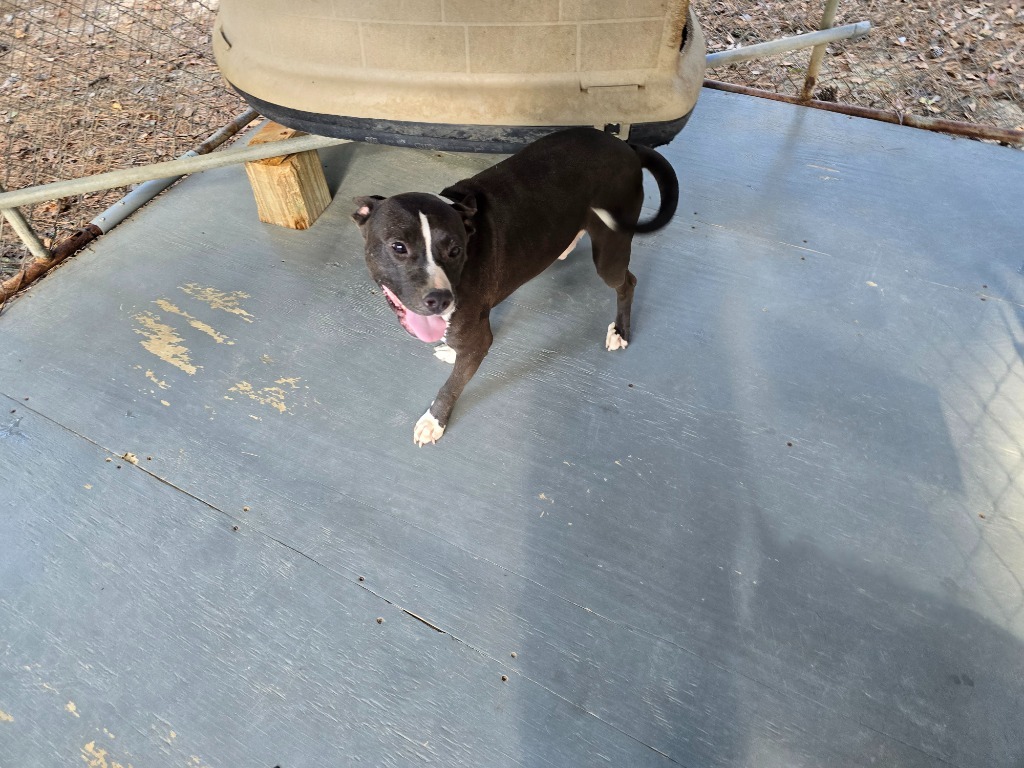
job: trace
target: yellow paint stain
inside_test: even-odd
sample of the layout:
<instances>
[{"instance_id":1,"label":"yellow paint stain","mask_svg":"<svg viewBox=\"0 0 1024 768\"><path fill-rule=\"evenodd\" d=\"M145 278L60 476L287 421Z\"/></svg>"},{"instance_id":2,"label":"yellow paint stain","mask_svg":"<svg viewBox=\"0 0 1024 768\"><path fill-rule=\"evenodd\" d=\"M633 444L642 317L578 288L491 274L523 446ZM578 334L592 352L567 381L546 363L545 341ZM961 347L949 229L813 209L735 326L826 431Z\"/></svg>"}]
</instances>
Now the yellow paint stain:
<instances>
[{"instance_id":1,"label":"yellow paint stain","mask_svg":"<svg viewBox=\"0 0 1024 768\"><path fill-rule=\"evenodd\" d=\"M107 728L103 727L103 731L106 736L111 739L116 739L116 736L110 732Z\"/></svg>"},{"instance_id":2,"label":"yellow paint stain","mask_svg":"<svg viewBox=\"0 0 1024 768\"><path fill-rule=\"evenodd\" d=\"M167 389L171 387L164 381L158 379L152 370L146 370L145 375L148 379L162 389Z\"/></svg>"},{"instance_id":3,"label":"yellow paint stain","mask_svg":"<svg viewBox=\"0 0 1024 768\"><path fill-rule=\"evenodd\" d=\"M168 407L170 406L170 403L169 402L165 400L160 400L161 404Z\"/></svg>"},{"instance_id":4,"label":"yellow paint stain","mask_svg":"<svg viewBox=\"0 0 1024 768\"><path fill-rule=\"evenodd\" d=\"M177 334L174 328L160 322L157 317L147 312L134 316L141 328L134 328L136 333L147 338L139 343L148 351L160 359L182 370L190 375L194 375L199 368L191 362L189 350L180 343L185 340Z\"/></svg>"},{"instance_id":5,"label":"yellow paint stain","mask_svg":"<svg viewBox=\"0 0 1024 768\"><path fill-rule=\"evenodd\" d=\"M171 314L176 314L188 320L190 326L206 334L215 340L219 344L233 345L234 341L231 340L226 336L220 333L206 323L194 317L185 311L181 309L166 299L159 299L153 302L164 311Z\"/></svg>"},{"instance_id":6,"label":"yellow paint stain","mask_svg":"<svg viewBox=\"0 0 1024 768\"><path fill-rule=\"evenodd\" d=\"M161 737L163 742L169 745L173 744L177 737L177 733L173 730L169 730L167 736Z\"/></svg>"},{"instance_id":7,"label":"yellow paint stain","mask_svg":"<svg viewBox=\"0 0 1024 768\"><path fill-rule=\"evenodd\" d=\"M41 687L45 690L51 691L51 692L55 693L59 693L55 688L48 683L43 682L45 683L41 683Z\"/></svg>"},{"instance_id":8,"label":"yellow paint stain","mask_svg":"<svg viewBox=\"0 0 1024 768\"><path fill-rule=\"evenodd\" d=\"M2 710L0 710L0 722L10 723L15 721L14 720L13 716Z\"/></svg>"},{"instance_id":9,"label":"yellow paint stain","mask_svg":"<svg viewBox=\"0 0 1024 768\"><path fill-rule=\"evenodd\" d=\"M65 710L79 719L80 715L78 712L76 706L73 701L69 701L65 706Z\"/></svg>"},{"instance_id":10,"label":"yellow paint stain","mask_svg":"<svg viewBox=\"0 0 1024 768\"><path fill-rule=\"evenodd\" d=\"M108 760L108 750L96 746L95 741L88 743L81 748L82 758L85 762L88 768L133 768L130 764L123 764L112 759Z\"/></svg>"},{"instance_id":11,"label":"yellow paint stain","mask_svg":"<svg viewBox=\"0 0 1024 768\"><path fill-rule=\"evenodd\" d=\"M209 305L212 309L219 310L236 315L247 322L253 322L253 316L239 306L240 300L251 297L247 294L240 291L228 292L223 292L211 287L206 287L193 283L178 287L188 295Z\"/></svg>"},{"instance_id":12,"label":"yellow paint stain","mask_svg":"<svg viewBox=\"0 0 1024 768\"><path fill-rule=\"evenodd\" d=\"M90 484L84 484L84 486L83 487L88 490L90 490L94 487Z\"/></svg>"},{"instance_id":13,"label":"yellow paint stain","mask_svg":"<svg viewBox=\"0 0 1024 768\"><path fill-rule=\"evenodd\" d=\"M274 386L255 389L252 384L246 381L241 381L228 390L240 393L259 403L273 408L282 414L288 412L286 402L287 390L282 386ZM297 389L299 378L284 378L275 380L275 384L287 385L292 390Z\"/></svg>"}]
</instances>

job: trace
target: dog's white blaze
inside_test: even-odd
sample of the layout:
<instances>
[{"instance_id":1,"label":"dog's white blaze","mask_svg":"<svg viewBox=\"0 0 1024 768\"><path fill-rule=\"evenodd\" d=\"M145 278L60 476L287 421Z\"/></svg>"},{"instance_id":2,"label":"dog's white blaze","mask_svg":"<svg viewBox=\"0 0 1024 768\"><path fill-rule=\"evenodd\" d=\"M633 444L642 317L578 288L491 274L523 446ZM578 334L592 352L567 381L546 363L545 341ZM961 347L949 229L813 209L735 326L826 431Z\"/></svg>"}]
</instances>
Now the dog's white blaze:
<instances>
[{"instance_id":1,"label":"dog's white blaze","mask_svg":"<svg viewBox=\"0 0 1024 768\"><path fill-rule=\"evenodd\" d=\"M601 221L613 231L618 231L618 226L611 214L605 209L595 207L591 209L601 220Z\"/></svg>"},{"instance_id":2,"label":"dog's white blaze","mask_svg":"<svg viewBox=\"0 0 1024 768\"><path fill-rule=\"evenodd\" d=\"M431 232L429 222L425 214L421 211L419 214L426 249L427 269L431 287L436 289L452 291L452 287L447 276L435 261L432 252L432 243Z\"/></svg>"}]
</instances>

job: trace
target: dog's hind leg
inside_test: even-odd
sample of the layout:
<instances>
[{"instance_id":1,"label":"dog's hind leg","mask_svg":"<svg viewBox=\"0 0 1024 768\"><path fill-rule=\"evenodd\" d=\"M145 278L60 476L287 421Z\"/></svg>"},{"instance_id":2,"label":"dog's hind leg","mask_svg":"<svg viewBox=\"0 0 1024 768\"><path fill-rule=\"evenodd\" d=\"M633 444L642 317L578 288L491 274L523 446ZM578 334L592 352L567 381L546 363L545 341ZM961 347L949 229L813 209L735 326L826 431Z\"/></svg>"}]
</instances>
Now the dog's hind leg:
<instances>
[{"instance_id":1,"label":"dog's hind leg","mask_svg":"<svg viewBox=\"0 0 1024 768\"><path fill-rule=\"evenodd\" d=\"M610 351L627 348L630 337L630 318L636 278L628 269L631 249L631 234L611 231L604 227L603 231L591 232L594 263L599 275L607 285L616 291L617 301L617 309L615 321L609 325L605 341L606 348Z\"/></svg>"}]
</instances>

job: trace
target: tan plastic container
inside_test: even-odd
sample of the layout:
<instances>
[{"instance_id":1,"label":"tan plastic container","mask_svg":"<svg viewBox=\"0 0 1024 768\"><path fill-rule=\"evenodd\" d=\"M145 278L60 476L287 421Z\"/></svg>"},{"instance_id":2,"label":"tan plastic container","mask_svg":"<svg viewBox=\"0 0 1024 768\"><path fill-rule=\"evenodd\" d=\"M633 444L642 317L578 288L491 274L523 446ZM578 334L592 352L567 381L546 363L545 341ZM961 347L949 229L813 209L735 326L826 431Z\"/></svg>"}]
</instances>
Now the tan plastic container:
<instances>
[{"instance_id":1,"label":"tan plastic container","mask_svg":"<svg viewBox=\"0 0 1024 768\"><path fill-rule=\"evenodd\" d=\"M704 74L706 44L687 0L302 0L221 0L213 37L214 52L224 77L260 112L285 125L319 134L401 145L484 151L508 151L562 126L598 125L636 142L655 145L667 142L682 128L696 102Z\"/></svg>"}]
</instances>

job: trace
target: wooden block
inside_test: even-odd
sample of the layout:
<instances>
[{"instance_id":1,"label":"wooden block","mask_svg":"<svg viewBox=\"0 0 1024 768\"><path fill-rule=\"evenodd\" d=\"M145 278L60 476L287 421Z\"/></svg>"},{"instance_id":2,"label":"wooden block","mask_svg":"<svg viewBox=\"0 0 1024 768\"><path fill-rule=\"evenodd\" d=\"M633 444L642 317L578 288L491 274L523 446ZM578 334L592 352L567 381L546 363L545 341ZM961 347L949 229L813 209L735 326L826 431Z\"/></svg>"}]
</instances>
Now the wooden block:
<instances>
[{"instance_id":1,"label":"wooden block","mask_svg":"<svg viewBox=\"0 0 1024 768\"><path fill-rule=\"evenodd\" d=\"M317 151L311 150L305 152L289 154L245 163L246 170L257 204L260 221L300 230L309 228L330 203L331 199ZM277 141L305 134L269 121L250 141L249 146Z\"/></svg>"}]
</instances>

